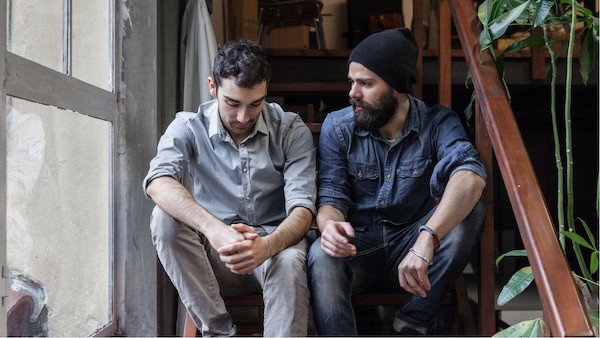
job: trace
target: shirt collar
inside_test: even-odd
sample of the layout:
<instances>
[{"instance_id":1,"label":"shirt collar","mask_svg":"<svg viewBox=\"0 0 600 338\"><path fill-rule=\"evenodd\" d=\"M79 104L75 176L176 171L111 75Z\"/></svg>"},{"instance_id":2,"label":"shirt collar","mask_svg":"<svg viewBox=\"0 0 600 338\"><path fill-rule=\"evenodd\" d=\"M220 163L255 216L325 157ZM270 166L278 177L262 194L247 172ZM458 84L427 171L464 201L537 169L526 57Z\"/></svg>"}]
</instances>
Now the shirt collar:
<instances>
[{"instance_id":1,"label":"shirt collar","mask_svg":"<svg viewBox=\"0 0 600 338\"><path fill-rule=\"evenodd\" d=\"M418 104L416 100L412 95L408 95L410 106L409 111L405 125L405 131L406 131L405 135L412 131L419 133L421 121L420 123L420 116L418 112Z\"/></svg>"},{"instance_id":2,"label":"shirt collar","mask_svg":"<svg viewBox=\"0 0 600 338\"><path fill-rule=\"evenodd\" d=\"M221 140L226 141L232 140L229 134L226 129L225 129L218 110L218 104L217 100L213 100L215 101L214 105L210 106L209 109L211 109L210 115L209 134L209 138L218 135ZM266 135L268 134L268 129L263 117L265 116L264 111L267 108L265 103L265 107L257 119L256 123L253 130L248 137L248 139L252 138L259 132Z\"/></svg>"}]
</instances>

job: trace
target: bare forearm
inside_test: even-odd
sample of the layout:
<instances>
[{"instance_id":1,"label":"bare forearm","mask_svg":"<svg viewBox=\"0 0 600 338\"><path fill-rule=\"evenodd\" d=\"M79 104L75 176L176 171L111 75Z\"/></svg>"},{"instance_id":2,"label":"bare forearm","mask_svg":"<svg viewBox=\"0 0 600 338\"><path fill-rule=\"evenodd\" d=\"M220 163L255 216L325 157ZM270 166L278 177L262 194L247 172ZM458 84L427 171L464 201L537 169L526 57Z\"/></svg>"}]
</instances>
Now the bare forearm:
<instances>
[{"instance_id":1,"label":"bare forearm","mask_svg":"<svg viewBox=\"0 0 600 338\"><path fill-rule=\"evenodd\" d=\"M332 206L328 205L324 205L319 207L317 215L317 224L321 232L323 232L327 221L331 221L329 220L340 222L345 222L345 218L341 211Z\"/></svg>"},{"instance_id":2,"label":"bare forearm","mask_svg":"<svg viewBox=\"0 0 600 338\"><path fill-rule=\"evenodd\" d=\"M155 179L150 182L147 188L148 194L157 205L171 216L205 234L212 225L225 225L207 211L195 201L191 195L183 185L171 177L164 176Z\"/></svg>"},{"instance_id":3,"label":"bare forearm","mask_svg":"<svg viewBox=\"0 0 600 338\"><path fill-rule=\"evenodd\" d=\"M479 176L473 172L469 171L459 171L450 178L438 207L428 222L427 225L435 231L441 239L459 223L467 217L481 197L486 182Z\"/></svg>"},{"instance_id":4,"label":"bare forearm","mask_svg":"<svg viewBox=\"0 0 600 338\"><path fill-rule=\"evenodd\" d=\"M295 207L286 219L281 223L279 225L275 231L266 237L269 242L271 254L272 256L288 247L295 244L302 239L310 227L313 217L311 212L307 209L303 207Z\"/></svg>"},{"instance_id":5,"label":"bare forearm","mask_svg":"<svg viewBox=\"0 0 600 338\"><path fill-rule=\"evenodd\" d=\"M447 185L439 205L427 224L437 234L440 239L446 235L470 213L481 196L485 183L483 179L471 171L459 171L452 176ZM421 231L411 249L412 254L406 256L398 266L398 276L401 287L412 294L418 294L422 297L426 297L426 292L430 290L431 286L428 274L429 263L435 254L434 241L431 240L432 236L426 231Z\"/></svg>"}]
</instances>

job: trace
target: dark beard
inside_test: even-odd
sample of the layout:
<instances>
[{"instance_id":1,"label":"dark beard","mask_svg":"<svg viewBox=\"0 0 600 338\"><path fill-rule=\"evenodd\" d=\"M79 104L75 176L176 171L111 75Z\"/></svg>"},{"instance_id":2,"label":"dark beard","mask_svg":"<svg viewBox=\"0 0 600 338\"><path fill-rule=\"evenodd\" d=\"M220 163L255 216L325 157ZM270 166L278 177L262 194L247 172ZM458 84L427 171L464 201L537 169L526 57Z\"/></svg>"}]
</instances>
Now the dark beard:
<instances>
[{"instance_id":1,"label":"dark beard","mask_svg":"<svg viewBox=\"0 0 600 338\"><path fill-rule=\"evenodd\" d=\"M386 124L392 117L394 115L398 105L397 99L393 96L393 89L390 88L389 91L383 94L376 103L368 103L360 99L350 99L350 103L353 108L355 124L357 128L370 132L374 132ZM356 106L362 107L362 111L357 111Z\"/></svg>"}]
</instances>

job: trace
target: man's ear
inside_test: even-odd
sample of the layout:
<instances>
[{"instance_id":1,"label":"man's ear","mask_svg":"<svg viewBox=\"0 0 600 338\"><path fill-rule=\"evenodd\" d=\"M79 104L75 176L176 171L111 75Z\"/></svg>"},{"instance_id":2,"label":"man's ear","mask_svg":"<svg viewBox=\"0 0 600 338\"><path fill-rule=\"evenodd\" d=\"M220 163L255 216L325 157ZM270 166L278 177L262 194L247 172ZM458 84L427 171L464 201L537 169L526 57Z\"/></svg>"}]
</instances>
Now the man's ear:
<instances>
[{"instance_id":1,"label":"man's ear","mask_svg":"<svg viewBox=\"0 0 600 338\"><path fill-rule=\"evenodd\" d=\"M210 75L208 78L208 82L210 93L211 96L216 97L217 95L217 87L212 77Z\"/></svg>"}]
</instances>

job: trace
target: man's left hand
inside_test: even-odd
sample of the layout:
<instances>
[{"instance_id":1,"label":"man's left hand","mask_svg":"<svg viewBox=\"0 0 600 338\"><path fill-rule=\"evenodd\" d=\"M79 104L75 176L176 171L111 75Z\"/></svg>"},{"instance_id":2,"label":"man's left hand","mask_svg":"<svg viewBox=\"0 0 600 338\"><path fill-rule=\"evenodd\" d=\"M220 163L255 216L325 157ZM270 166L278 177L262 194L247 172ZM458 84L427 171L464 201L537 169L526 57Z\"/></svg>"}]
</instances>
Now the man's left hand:
<instances>
[{"instance_id":1,"label":"man's left hand","mask_svg":"<svg viewBox=\"0 0 600 338\"><path fill-rule=\"evenodd\" d=\"M428 270L429 264L422 258L416 255L417 254L427 259L431 262L433 258L434 252L432 241L426 236L430 236L427 232L422 231L412 248L416 254L409 252L407 254L398 266L398 274L400 285L403 289L412 294L418 294L425 299L426 295L426 291L430 291L431 287L430 281L428 277Z\"/></svg>"},{"instance_id":2,"label":"man's left hand","mask_svg":"<svg viewBox=\"0 0 600 338\"><path fill-rule=\"evenodd\" d=\"M251 226L241 224L233 224L232 227L246 236L246 240L221 247L218 251L221 261L225 263L226 267L232 272L236 274L250 274L256 267L260 265L270 257L270 250L268 241L263 237L258 237Z\"/></svg>"}]
</instances>

